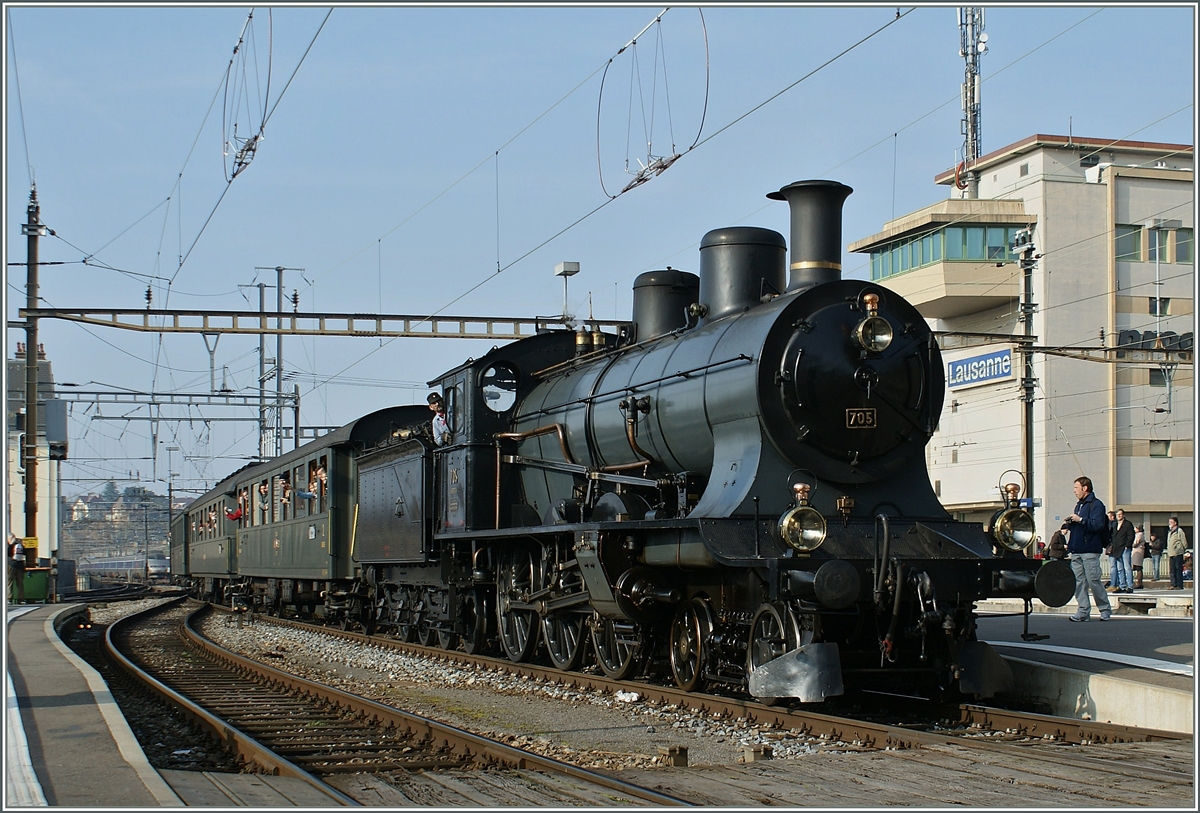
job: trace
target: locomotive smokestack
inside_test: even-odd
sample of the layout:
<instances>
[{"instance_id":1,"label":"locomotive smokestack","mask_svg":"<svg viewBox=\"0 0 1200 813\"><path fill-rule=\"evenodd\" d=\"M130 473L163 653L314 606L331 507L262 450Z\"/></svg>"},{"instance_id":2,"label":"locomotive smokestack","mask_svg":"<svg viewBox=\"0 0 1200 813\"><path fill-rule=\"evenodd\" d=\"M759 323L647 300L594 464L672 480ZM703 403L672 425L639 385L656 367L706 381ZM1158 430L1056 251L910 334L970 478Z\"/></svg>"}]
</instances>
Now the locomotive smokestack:
<instances>
[{"instance_id":1,"label":"locomotive smokestack","mask_svg":"<svg viewBox=\"0 0 1200 813\"><path fill-rule=\"evenodd\" d=\"M790 207L790 260L787 292L801 291L823 283L840 280L841 274L842 205L853 189L838 182L823 180L797 181L766 196L771 200L786 200Z\"/></svg>"}]
</instances>

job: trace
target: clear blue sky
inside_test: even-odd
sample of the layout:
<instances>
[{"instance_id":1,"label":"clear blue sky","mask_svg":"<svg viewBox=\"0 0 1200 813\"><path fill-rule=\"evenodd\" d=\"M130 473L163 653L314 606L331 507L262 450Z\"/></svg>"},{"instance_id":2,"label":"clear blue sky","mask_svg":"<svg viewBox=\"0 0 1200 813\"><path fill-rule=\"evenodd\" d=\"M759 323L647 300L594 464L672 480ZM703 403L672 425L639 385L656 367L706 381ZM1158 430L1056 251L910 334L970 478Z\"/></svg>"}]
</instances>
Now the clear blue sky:
<instances>
[{"instance_id":1,"label":"clear blue sky","mask_svg":"<svg viewBox=\"0 0 1200 813\"><path fill-rule=\"evenodd\" d=\"M604 319L628 319L635 275L667 266L697 271L699 239L711 228L756 224L788 234L786 206L763 195L800 178L829 178L848 184L843 244L879 231L885 221L949 196L932 178L957 162L962 143L959 91L964 69L955 6L703 7L708 49L696 7L673 7L624 54L616 53L660 13L662 6L494 8L333 7L309 6L256 9L227 84L225 76L250 7L26 7L8 3L6 10L6 261L24 262L22 230L32 171L51 236L41 242L41 275L41 293L47 308L143 308L148 283L157 308L256 310L258 292L238 287L276 279L256 266L303 268L285 275L286 293L298 289L302 311L523 316L560 314L564 291L552 268L563 259L582 263L570 286L570 310ZM987 9L988 52L981 58L984 153L1037 133L1194 144L1195 16L1192 5L1104 7L1030 5ZM284 366L301 388L304 425L342 424L373 408L424 401L425 382L489 345L464 340L286 339ZM203 487L239 467L258 448L254 423L202 422L229 410L192 409L190 422L163 420L155 451L146 421L101 421L77 404L71 411L69 478L141 477L141 484L164 493L171 444L178 487ZM146 391L203 392L209 387L209 356L201 336L154 336L46 319L40 331L58 382ZM257 337L223 336L216 347L216 382L248 394L257 392ZM647 152L683 155L670 169L537 248L625 186ZM222 141L255 133L270 112L254 161L229 184ZM25 302L25 269L8 266L7 318ZM865 256L846 255L845 276L866 278ZM100 482L64 481L66 495L100 489ZM147 416L147 409L105 406L101 414ZM6 330L7 357L24 331Z\"/></svg>"}]
</instances>

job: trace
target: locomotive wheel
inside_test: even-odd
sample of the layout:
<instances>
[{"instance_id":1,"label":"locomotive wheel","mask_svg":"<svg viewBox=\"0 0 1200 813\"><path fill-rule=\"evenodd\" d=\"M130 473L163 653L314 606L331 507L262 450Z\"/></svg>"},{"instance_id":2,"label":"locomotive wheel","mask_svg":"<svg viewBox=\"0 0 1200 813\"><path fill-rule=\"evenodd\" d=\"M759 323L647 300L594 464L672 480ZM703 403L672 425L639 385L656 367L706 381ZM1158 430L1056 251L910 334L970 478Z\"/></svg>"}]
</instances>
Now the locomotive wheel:
<instances>
[{"instance_id":1,"label":"locomotive wheel","mask_svg":"<svg viewBox=\"0 0 1200 813\"><path fill-rule=\"evenodd\" d=\"M531 659L536 651L539 629L538 614L535 610L512 608L512 601L528 601L534 586L539 581L536 577L537 562L532 552L526 549L506 551L500 555L496 573L497 585L497 618L500 640L506 656L514 662L525 662Z\"/></svg>"},{"instance_id":2,"label":"locomotive wheel","mask_svg":"<svg viewBox=\"0 0 1200 813\"><path fill-rule=\"evenodd\" d=\"M634 676L640 664L641 643L637 628L629 622L616 622L611 619L601 618L592 626L592 640L598 663L606 677L615 680L624 680Z\"/></svg>"},{"instance_id":3,"label":"locomotive wheel","mask_svg":"<svg viewBox=\"0 0 1200 813\"><path fill-rule=\"evenodd\" d=\"M397 633L396 637L401 641L407 643L418 643L418 626L406 611L405 616L405 620L399 624L396 628Z\"/></svg>"},{"instance_id":4,"label":"locomotive wheel","mask_svg":"<svg viewBox=\"0 0 1200 813\"><path fill-rule=\"evenodd\" d=\"M587 616L580 613L567 611L551 614L542 620L542 632L550 658L555 667L564 671L575 671L579 669L586 655L588 642L587 625Z\"/></svg>"},{"instance_id":5,"label":"locomotive wheel","mask_svg":"<svg viewBox=\"0 0 1200 813\"><path fill-rule=\"evenodd\" d=\"M697 598L680 605L672 622L671 631L670 662L672 673L678 687L689 692L703 689L704 683L703 672L704 664L707 659L707 641L712 629L712 615L706 601Z\"/></svg>"},{"instance_id":6,"label":"locomotive wheel","mask_svg":"<svg viewBox=\"0 0 1200 813\"><path fill-rule=\"evenodd\" d=\"M437 640L437 644L442 650L452 651L457 649L459 645L460 639L457 633L452 632L448 632L438 629L436 633Z\"/></svg>"},{"instance_id":7,"label":"locomotive wheel","mask_svg":"<svg viewBox=\"0 0 1200 813\"><path fill-rule=\"evenodd\" d=\"M587 623L590 613L573 608L551 613L542 618L542 635L553 665L562 671L576 671L581 667L587 653L589 635ZM565 568L560 578L553 579L559 584L543 584L544 588L551 589L557 595L579 595L586 590L581 574L577 568Z\"/></svg>"},{"instance_id":8,"label":"locomotive wheel","mask_svg":"<svg viewBox=\"0 0 1200 813\"><path fill-rule=\"evenodd\" d=\"M470 655L481 654L487 649L487 604L481 592L476 590L463 597L460 607L460 617L462 618L465 631L462 641L464 650Z\"/></svg>"},{"instance_id":9,"label":"locomotive wheel","mask_svg":"<svg viewBox=\"0 0 1200 813\"><path fill-rule=\"evenodd\" d=\"M396 637L406 643L420 643L418 637L419 633L418 624L420 616L419 603L419 597L415 592L415 588L405 587L400 587L397 592L392 603L392 613L396 621Z\"/></svg>"},{"instance_id":10,"label":"locomotive wheel","mask_svg":"<svg viewBox=\"0 0 1200 813\"><path fill-rule=\"evenodd\" d=\"M439 641L438 632L436 628L436 622L428 611L421 612L421 614L415 626L417 642L422 645L432 647L437 646Z\"/></svg>"},{"instance_id":11,"label":"locomotive wheel","mask_svg":"<svg viewBox=\"0 0 1200 813\"><path fill-rule=\"evenodd\" d=\"M430 588L426 591L425 598L426 613L429 619L429 624L433 629L433 634L428 644L448 651L457 649L459 644L459 636L450 629L443 629L444 625L440 620L447 616L445 604L448 598L447 594Z\"/></svg>"},{"instance_id":12,"label":"locomotive wheel","mask_svg":"<svg viewBox=\"0 0 1200 813\"><path fill-rule=\"evenodd\" d=\"M759 608L752 623L747 650L747 675L756 668L777 658L798 646L794 624L789 623L789 614L786 608L780 605L767 603ZM761 697L756 699L765 704L772 705L780 699L773 697Z\"/></svg>"}]
</instances>

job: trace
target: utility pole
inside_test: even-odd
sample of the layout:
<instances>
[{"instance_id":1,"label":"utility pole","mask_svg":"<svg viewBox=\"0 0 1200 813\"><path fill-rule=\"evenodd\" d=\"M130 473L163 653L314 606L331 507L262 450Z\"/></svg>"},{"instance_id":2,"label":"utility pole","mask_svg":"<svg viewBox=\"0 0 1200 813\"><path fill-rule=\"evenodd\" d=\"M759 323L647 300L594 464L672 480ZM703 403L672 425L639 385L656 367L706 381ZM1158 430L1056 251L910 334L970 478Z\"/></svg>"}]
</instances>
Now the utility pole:
<instances>
[{"instance_id":1,"label":"utility pole","mask_svg":"<svg viewBox=\"0 0 1200 813\"><path fill-rule=\"evenodd\" d=\"M287 268L280 265L273 268L255 267L255 271L264 271L275 270L277 279L276 288L277 293L276 328L277 342L275 364L275 372L276 406L272 423L273 443L269 451L263 449L267 422L265 412L265 391L264 387L266 375L265 365L263 361L263 334L260 334L260 391L263 403L261 408L263 415L263 424L260 437L260 454L265 459L281 452L283 427L281 398L283 394L283 320L284 310L283 275L284 271L304 271L304 268ZM266 284L260 283L260 312L265 310L263 292Z\"/></svg>"},{"instance_id":2,"label":"utility pole","mask_svg":"<svg viewBox=\"0 0 1200 813\"><path fill-rule=\"evenodd\" d=\"M984 10L980 7L965 7L958 9L960 33L960 54L965 60L965 73L961 91L963 112L962 133L964 137L961 170L964 177L956 176L956 186L965 192L964 198L978 199L979 174L974 165L982 155L981 141L980 58L987 50L987 35L984 31Z\"/></svg>"},{"instance_id":3,"label":"utility pole","mask_svg":"<svg viewBox=\"0 0 1200 813\"><path fill-rule=\"evenodd\" d=\"M38 349L38 321L36 316L26 315L26 407L25 412L26 440L24 454L25 478L25 546L36 548L38 503L37 486L37 431L39 354ZM27 237L27 308L32 311L37 309L39 301L38 267L39 263L39 238L46 229L40 222L40 207L37 200L36 185L32 185L27 210L27 223L22 225L22 231Z\"/></svg>"},{"instance_id":4,"label":"utility pole","mask_svg":"<svg viewBox=\"0 0 1200 813\"><path fill-rule=\"evenodd\" d=\"M259 373L258 377L259 399L259 457L264 461L272 456L266 446L266 428L267 422L265 396L265 333L259 333ZM259 295L259 314L265 313L265 283L258 283Z\"/></svg>"},{"instance_id":5,"label":"utility pole","mask_svg":"<svg viewBox=\"0 0 1200 813\"><path fill-rule=\"evenodd\" d=\"M1029 226L1016 233L1012 247L1013 252L1020 255L1019 264L1023 274L1023 294L1020 309L1020 317L1024 324L1024 335L1026 340L1022 343L1023 369L1021 398L1024 403L1023 431L1023 467L1027 494L1032 509L1034 496L1034 392L1036 384L1033 367L1033 318L1037 308L1033 301L1033 274L1038 258L1033 240L1033 227Z\"/></svg>"}]
</instances>

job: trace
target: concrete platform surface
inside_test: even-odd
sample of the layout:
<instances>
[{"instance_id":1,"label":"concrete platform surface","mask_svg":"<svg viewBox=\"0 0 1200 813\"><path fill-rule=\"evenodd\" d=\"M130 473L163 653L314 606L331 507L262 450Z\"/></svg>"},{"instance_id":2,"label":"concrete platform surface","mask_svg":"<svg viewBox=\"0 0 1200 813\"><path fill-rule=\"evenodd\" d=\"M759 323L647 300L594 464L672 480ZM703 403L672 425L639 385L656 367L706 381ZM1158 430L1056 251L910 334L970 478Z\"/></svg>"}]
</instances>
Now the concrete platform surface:
<instances>
[{"instance_id":1,"label":"concrete platform surface","mask_svg":"<svg viewBox=\"0 0 1200 813\"><path fill-rule=\"evenodd\" d=\"M1194 734L1195 702L1195 625L1194 618L1115 613L1108 622L1100 622L1095 614L1088 623L1071 623L1066 613L1034 614L1029 620L1028 632L1039 640L1025 640L1023 619L1018 616L982 616L978 622L978 637L992 645L1011 667L1014 694L1045 702L1055 715Z\"/></svg>"},{"instance_id":2,"label":"concrete platform surface","mask_svg":"<svg viewBox=\"0 0 1200 813\"><path fill-rule=\"evenodd\" d=\"M151 766L100 675L62 643L55 629L55 621L77 610L77 605L44 605L9 609L7 616L7 687L6 802L70 807L140 807L183 806L183 802ZM24 735L26 749L13 748L17 729Z\"/></svg>"}]
</instances>

